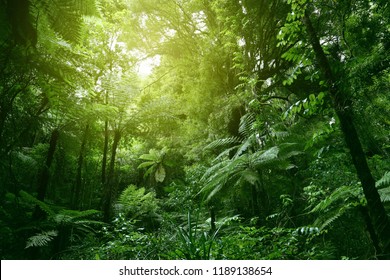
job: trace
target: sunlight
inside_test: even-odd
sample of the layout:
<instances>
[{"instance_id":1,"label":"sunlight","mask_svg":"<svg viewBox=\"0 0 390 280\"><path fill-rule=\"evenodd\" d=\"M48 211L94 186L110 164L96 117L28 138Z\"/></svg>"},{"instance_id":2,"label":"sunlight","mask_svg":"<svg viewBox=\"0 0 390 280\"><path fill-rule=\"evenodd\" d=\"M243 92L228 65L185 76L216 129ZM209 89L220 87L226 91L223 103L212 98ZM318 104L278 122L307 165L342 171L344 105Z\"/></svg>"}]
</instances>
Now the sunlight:
<instances>
[{"instance_id":1,"label":"sunlight","mask_svg":"<svg viewBox=\"0 0 390 280\"><path fill-rule=\"evenodd\" d=\"M160 64L160 56L159 55L141 60L137 63L136 70L137 74L142 77L144 77L149 76L152 72L154 68Z\"/></svg>"}]
</instances>

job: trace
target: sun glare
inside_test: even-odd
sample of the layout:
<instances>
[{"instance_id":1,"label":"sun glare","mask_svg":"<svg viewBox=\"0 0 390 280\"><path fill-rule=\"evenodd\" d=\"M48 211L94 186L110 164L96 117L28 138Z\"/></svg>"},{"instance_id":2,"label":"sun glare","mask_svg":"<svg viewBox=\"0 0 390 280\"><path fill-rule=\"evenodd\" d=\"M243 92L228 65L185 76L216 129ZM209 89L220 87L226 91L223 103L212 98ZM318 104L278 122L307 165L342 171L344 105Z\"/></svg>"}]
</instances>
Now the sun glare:
<instances>
[{"instance_id":1,"label":"sun glare","mask_svg":"<svg viewBox=\"0 0 390 280\"><path fill-rule=\"evenodd\" d=\"M160 56L153 56L155 57L147 58L138 62L137 65L136 70L139 76L144 77L149 76L152 72L154 68L160 64Z\"/></svg>"}]
</instances>

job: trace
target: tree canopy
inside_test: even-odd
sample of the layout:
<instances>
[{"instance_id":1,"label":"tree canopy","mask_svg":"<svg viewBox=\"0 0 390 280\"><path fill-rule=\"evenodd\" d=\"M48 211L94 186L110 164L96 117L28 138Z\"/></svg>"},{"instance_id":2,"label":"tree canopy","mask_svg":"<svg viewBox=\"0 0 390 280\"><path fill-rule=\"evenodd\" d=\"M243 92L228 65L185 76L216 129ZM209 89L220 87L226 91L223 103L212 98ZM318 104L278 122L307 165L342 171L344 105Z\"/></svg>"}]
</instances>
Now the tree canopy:
<instances>
[{"instance_id":1,"label":"tree canopy","mask_svg":"<svg viewBox=\"0 0 390 280\"><path fill-rule=\"evenodd\" d=\"M314 0L94 0L82 1L0 0L0 117L0 255L2 259L374 259L390 259L390 93L390 13L388 1Z\"/></svg>"}]
</instances>

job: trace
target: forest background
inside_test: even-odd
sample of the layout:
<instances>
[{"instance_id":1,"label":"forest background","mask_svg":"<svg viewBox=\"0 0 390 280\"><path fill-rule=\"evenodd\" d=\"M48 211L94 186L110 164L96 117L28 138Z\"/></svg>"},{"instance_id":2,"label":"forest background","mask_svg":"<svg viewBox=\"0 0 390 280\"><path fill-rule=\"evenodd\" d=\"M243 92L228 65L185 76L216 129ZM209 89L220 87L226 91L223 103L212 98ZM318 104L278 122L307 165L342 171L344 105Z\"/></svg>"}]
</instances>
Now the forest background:
<instances>
[{"instance_id":1,"label":"forest background","mask_svg":"<svg viewBox=\"0 0 390 280\"><path fill-rule=\"evenodd\" d=\"M138 0L1 0L0 9L0 259L386 259L390 259L390 134L390 3L385 0Z\"/></svg>"}]
</instances>

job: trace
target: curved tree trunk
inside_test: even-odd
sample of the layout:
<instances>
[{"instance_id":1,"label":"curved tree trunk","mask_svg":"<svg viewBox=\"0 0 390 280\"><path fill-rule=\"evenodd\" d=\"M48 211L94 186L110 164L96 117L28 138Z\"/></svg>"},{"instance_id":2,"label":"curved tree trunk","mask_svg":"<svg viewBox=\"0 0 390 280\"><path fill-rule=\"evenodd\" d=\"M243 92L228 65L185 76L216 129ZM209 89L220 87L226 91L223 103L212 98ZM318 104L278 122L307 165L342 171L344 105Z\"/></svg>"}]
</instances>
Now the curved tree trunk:
<instances>
[{"instance_id":1,"label":"curved tree trunk","mask_svg":"<svg viewBox=\"0 0 390 280\"><path fill-rule=\"evenodd\" d=\"M346 94L339 88L335 79L329 62L320 44L319 39L306 10L303 20L307 30L312 47L320 69L326 80L329 92L333 102L333 106L339 119L341 128L347 145L349 149L359 180L360 179L365 197L367 201L367 206L372 223L380 244L381 250L380 254L390 256L390 222L375 185L375 181L371 173L355 126L352 117L351 104L346 97Z\"/></svg>"}]
</instances>

